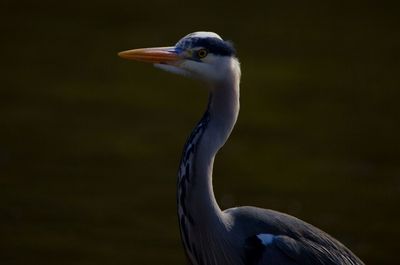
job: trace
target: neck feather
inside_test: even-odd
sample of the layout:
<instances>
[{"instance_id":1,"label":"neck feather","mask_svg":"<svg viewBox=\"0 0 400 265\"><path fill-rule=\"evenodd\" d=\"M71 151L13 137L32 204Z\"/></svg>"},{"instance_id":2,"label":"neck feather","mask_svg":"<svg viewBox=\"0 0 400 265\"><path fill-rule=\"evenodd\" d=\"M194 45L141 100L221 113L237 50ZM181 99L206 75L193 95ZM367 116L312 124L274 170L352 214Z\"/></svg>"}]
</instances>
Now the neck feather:
<instances>
[{"instance_id":1,"label":"neck feather","mask_svg":"<svg viewBox=\"0 0 400 265\"><path fill-rule=\"evenodd\" d=\"M218 151L224 144L228 138L233 128L238 116L239 110L239 86L240 72L236 71L232 71L233 75L229 80L213 85L211 89L208 106L207 110L193 131L185 146L180 166L178 177L178 213L183 243L190 259L195 264L194 260L202 259L195 256L196 250L195 242L204 242L204 238L211 239L213 234L221 234L225 228L224 218L223 214L216 201L213 190L212 181L212 177L214 158ZM206 241L206 245L211 243Z\"/></svg>"}]
</instances>

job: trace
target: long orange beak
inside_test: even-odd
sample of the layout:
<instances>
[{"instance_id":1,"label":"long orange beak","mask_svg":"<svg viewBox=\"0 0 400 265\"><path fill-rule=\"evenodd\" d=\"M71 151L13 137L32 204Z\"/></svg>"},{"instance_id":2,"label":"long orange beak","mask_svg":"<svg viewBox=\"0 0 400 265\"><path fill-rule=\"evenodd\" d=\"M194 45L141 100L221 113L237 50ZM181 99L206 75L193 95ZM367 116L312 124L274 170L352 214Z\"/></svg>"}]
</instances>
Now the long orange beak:
<instances>
[{"instance_id":1,"label":"long orange beak","mask_svg":"<svg viewBox=\"0 0 400 265\"><path fill-rule=\"evenodd\" d=\"M153 63L165 63L177 61L181 59L175 51L174 47L159 47L155 48L146 48L129 50L118 53L120 57L125 59Z\"/></svg>"}]
</instances>

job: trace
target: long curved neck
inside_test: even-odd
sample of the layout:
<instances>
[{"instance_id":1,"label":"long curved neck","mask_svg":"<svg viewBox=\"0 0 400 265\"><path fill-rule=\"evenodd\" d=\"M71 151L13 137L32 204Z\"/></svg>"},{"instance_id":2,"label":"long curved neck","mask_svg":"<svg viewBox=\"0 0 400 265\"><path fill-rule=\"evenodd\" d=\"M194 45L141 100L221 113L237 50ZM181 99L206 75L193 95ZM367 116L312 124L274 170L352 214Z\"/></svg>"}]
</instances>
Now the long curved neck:
<instances>
[{"instance_id":1,"label":"long curved neck","mask_svg":"<svg viewBox=\"0 0 400 265\"><path fill-rule=\"evenodd\" d=\"M192 248L196 248L196 246L190 246L196 242L209 240L213 233L224 228L224 224L223 215L216 201L213 190L212 181L213 164L215 156L218 151L224 144L228 138L233 128L238 116L239 110L239 85L240 73L238 70L236 75L234 75L226 81L212 85L210 93L208 107L203 117L194 129L185 146L180 166L178 177L178 212L182 238L185 248L192 263L196 264Z\"/></svg>"},{"instance_id":2,"label":"long curved neck","mask_svg":"<svg viewBox=\"0 0 400 265\"><path fill-rule=\"evenodd\" d=\"M209 97L209 102L208 107L203 117L196 127L192 134L192 141L187 144L185 151L189 151L190 159L184 164L190 164L190 169L187 176L190 183L188 186L186 201L189 207L187 210L192 212L193 219L201 216L203 223L205 217L211 217L218 214L220 210L216 202L212 185L212 174L215 155L224 144L228 138L236 122L239 110L239 93L238 88L234 87L234 84L220 84L220 87L214 88Z\"/></svg>"}]
</instances>

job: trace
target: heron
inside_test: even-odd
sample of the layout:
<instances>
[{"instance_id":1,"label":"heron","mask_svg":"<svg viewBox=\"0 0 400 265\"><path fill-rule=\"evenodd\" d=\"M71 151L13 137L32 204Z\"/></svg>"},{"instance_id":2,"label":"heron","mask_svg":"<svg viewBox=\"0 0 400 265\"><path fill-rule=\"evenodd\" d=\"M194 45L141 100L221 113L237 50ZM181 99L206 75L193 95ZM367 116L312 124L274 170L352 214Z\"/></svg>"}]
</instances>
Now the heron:
<instances>
[{"instance_id":1,"label":"heron","mask_svg":"<svg viewBox=\"0 0 400 265\"><path fill-rule=\"evenodd\" d=\"M241 72L240 64L233 43L225 40L213 32L199 31L187 35L178 41L174 46L136 49L120 52L119 56L126 59L151 63L155 66L169 72L200 80L208 88L209 96L207 107L202 117L191 133L185 144L180 161L177 180L177 208L181 239L189 264L194 265L336 265L363 265L364 263L344 245L330 235L310 224L290 215L269 209L247 206L231 208L224 210L220 208L214 195L212 181L213 167L215 156L228 139L238 118L239 108L239 92Z\"/></svg>"}]
</instances>

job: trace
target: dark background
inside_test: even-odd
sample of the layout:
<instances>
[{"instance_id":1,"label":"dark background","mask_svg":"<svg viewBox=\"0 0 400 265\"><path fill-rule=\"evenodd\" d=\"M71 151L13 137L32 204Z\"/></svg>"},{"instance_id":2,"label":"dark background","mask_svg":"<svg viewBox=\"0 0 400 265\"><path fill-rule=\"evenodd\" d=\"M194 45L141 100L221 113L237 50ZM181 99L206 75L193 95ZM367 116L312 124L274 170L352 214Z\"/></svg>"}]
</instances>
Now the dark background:
<instances>
[{"instance_id":1,"label":"dark background","mask_svg":"<svg viewBox=\"0 0 400 265\"><path fill-rule=\"evenodd\" d=\"M171 45L188 33L199 30L214 31L235 42L242 64L241 115L231 138L216 160L214 181L217 198L223 208L235 205L253 205L288 212L323 229L343 242L368 264L399 264L400 206L399 45L399 8L382 1L249 1L235 3L231 1L49 1L20 1L2 0L0 7L0 77L0 264L142 264L185 264L179 236L175 205L175 184L180 152L187 136L206 106L207 91L195 82L154 69L148 65L120 60L116 55L118 51L139 47Z\"/></svg>"}]
</instances>

